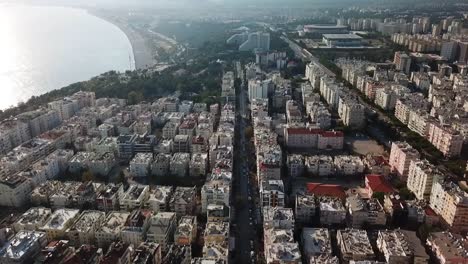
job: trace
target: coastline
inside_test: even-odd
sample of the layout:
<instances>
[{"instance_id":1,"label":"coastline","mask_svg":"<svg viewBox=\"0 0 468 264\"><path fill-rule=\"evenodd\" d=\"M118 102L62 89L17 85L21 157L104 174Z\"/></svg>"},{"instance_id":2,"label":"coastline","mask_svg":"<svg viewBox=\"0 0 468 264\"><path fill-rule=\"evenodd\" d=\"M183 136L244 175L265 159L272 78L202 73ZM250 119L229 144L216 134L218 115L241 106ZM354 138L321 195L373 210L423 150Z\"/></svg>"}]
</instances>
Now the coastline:
<instances>
[{"instance_id":1,"label":"coastline","mask_svg":"<svg viewBox=\"0 0 468 264\"><path fill-rule=\"evenodd\" d=\"M157 61L153 58L151 50L147 45L144 37L139 33L135 30L128 26L125 22L121 21L117 18L106 15L99 12L87 9L87 12L92 15L104 20L112 24L120 29L126 36L130 43L132 47L135 69L145 69L155 65Z\"/></svg>"}]
</instances>

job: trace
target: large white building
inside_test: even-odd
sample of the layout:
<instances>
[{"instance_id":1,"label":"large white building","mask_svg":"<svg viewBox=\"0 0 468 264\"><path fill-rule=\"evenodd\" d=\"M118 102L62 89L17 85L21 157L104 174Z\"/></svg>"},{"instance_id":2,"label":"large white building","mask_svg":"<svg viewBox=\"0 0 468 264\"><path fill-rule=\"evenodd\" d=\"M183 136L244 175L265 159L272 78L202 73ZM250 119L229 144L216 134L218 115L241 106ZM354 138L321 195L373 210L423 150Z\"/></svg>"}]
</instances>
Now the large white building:
<instances>
[{"instance_id":1,"label":"large white building","mask_svg":"<svg viewBox=\"0 0 468 264\"><path fill-rule=\"evenodd\" d=\"M268 51L270 48L270 33L256 32L248 34L247 40L240 45L239 47L239 51L252 51L257 50Z\"/></svg>"},{"instance_id":2,"label":"large white building","mask_svg":"<svg viewBox=\"0 0 468 264\"><path fill-rule=\"evenodd\" d=\"M52 214L52 210L48 208L42 207L32 207L27 211L12 225L16 232L23 230L32 231L39 230L46 222Z\"/></svg>"},{"instance_id":3,"label":"large white building","mask_svg":"<svg viewBox=\"0 0 468 264\"><path fill-rule=\"evenodd\" d=\"M413 160L409 166L408 175L407 186L410 191L414 193L417 199L422 200L428 200L430 196L433 184L444 179L442 175L435 166L430 163L426 160Z\"/></svg>"},{"instance_id":4,"label":"large white building","mask_svg":"<svg viewBox=\"0 0 468 264\"><path fill-rule=\"evenodd\" d=\"M75 221L79 216L79 210L75 209L59 209L54 212L46 223L41 228L41 230L45 231L47 236L47 241L51 241L59 239L68 239L66 232L68 228L70 228Z\"/></svg>"},{"instance_id":5,"label":"large white building","mask_svg":"<svg viewBox=\"0 0 468 264\"><path fill-rule=\"evenodd\" d=\"M105 213L100 211L84 210L81 214L76 221L71 227L66 230L67 235L71 245L78 246L85 244L89 244L90 245L95 244L95 233L100 226L103 222L105 218Z\"/></svg>"},{"instance_id":6,"label":"large white building","mask_svg":"<svg viewBox=\"0 0 468 264\"><path fill-rule=\"evenodd\" d=\"M269 91L272 90L272 86L273 84L271 80L269 79L265 80L253 79L248 81L248 91L249 101L251 101L255 99L263 99L268 98Z\"/></svg>"},{"instance_id":7,"label":"large white building","mask_svg":"<svg viewBox=\"0 0 468 264\"><path fill-rule=\"evenodd\" d=\"M102 222L102 223L95 231L95 236L98 247L108 247L111 243L116 241L121 240L121 230L123 229L130 214L129 212L110 212Z\"/></svg>"},{"instance_id":8,"label":"large white building","mask_svg":"<svg viewBox=\"0 0 468 264\"><path fill-rule=\"evenodd\" d=\"M162 246L162 248L166 248L170 244L173 242L175 229L177 224L176 214L172 212L158 212L157 214L151 217L151 222L148 231L147 237L148 241L155 242Z\"/></svg>"},{"instance_id":9,"label":"large white building","mask_svg":"<svg viewBox=\"0 0 468 264\"><path fill-rule=\"evenodd\" d=\"M134 177L146 177L150 174L151 166L153 162L153 154L151 153L137 153L133 159L130 162L129 170L131 175Z\"/></svg>"}]
</instances>

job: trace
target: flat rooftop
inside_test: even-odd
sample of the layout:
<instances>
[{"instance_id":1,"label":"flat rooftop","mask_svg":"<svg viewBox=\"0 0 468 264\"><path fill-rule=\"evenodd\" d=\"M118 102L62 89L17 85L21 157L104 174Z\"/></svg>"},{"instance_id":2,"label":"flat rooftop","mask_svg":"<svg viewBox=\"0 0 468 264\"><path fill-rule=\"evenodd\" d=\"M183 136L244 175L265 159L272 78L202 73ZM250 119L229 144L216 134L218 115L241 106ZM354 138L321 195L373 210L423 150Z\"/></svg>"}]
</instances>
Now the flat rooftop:
<instances>
[{"instance_id":1,"label":"flat rooftop","mask_svg":"<svg viewBox=\"0 0 468 264\"><path fill-rule=\"evenodd\" d=\"M323 38L324 38L332 40L340 40L344 39L349 40L360 40L363 38L359 36L354 34L323 34Z\"/></svg>"}]
</instances>

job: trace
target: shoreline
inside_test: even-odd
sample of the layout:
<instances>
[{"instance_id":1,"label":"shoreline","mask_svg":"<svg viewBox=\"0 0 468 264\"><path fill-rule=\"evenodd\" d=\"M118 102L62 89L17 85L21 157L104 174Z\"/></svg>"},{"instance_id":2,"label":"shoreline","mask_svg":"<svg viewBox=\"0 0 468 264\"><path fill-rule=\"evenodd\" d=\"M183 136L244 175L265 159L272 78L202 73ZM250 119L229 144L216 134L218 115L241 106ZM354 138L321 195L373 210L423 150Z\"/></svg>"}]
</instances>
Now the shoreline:
<instances>
[{"instance_id":1,"label":"shoreline","mask_svg":"<svg viewBox=\"0 0 468 264\"><path fill-rule=\"evenodd\" d=\"M126 36L130 43L132 48L134 64L136 70L142 69L146 69L156 64L158 62L153 58L151 50L147 45L144 37L139 33L118 19L109 16L101 13L97 11L86 9L89 14L95 16L108 22L120 29Z\"/></svg>"}]
</instances>

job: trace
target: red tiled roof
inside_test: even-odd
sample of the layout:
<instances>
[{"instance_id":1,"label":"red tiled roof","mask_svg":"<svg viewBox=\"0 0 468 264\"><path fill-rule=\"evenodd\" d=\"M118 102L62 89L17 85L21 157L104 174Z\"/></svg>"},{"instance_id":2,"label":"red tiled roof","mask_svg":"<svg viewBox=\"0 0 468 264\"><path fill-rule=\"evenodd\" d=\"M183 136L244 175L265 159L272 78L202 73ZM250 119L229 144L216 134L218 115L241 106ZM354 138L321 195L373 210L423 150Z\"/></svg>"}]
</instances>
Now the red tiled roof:
<instances>
[{"instance_id":1,"label":"red tiled roof","mask_svg":"<svg viewBox=\"0 0 468 264\"><path fill-rule=\"evenodd\" d=\"M366 180L366 183L373 192L390 193L394 193L396 192L394 188L392 186L382 175L370 174L365 176Z\"/></svg>"},{"instance_id":2,"label":"red tiled roof","mask_svg":"<svg viewBox=\"0 0 468 264\"><path fill-rule=\"evenodd\" d=\"M344 137L344 133L341 131L325 131L321 133L321 136L326 137Z\"/></svg>"},{"instance_id":3,"label":"red tiled roof","mask_svg":"<svg viewBox=\"0 0 468 264\"><path fill-rule=\"evenodd\" d=\"M307 188L308 192L317 196L322 196L335 197L339 198L344 199L346 196L345 192L342 186L338 185L329 184L315 183L307 183Z\"/></svg>"},{"instance_id":4,"label":"red tiled roof","mask_svg":"<svg viewBox=\"0 0 468 264\"><path fill-rule=\"evenodd\" d=\"M433 210L433 209L428 206L423 210L425 210L425 214L431 216L437 216L437 215Z\"/></svg>"},{"instance_id":5,"label":"red tiled roof","mask_svg":"<svg viewBox=\"0 0 468 264\"><path fill-rule=\"evenodd\" d=\"M320 129L315 129L301 128L287 128L287 133L290 134L320 134L324 131Z\"/></svg>"},{"instance_id":6,"label":"red tiled roof","mask_svg":"<svg viewBox=\"0 0 468 264\"><path fill-rule=\"evenodd\" d=\"M377 165L388 165L388 161L382 156L381 155L379 156L374 156L372 157Z\"/></svg>"}]
</instances>

